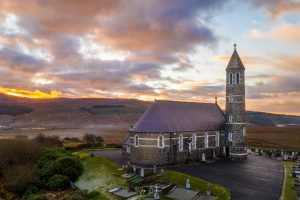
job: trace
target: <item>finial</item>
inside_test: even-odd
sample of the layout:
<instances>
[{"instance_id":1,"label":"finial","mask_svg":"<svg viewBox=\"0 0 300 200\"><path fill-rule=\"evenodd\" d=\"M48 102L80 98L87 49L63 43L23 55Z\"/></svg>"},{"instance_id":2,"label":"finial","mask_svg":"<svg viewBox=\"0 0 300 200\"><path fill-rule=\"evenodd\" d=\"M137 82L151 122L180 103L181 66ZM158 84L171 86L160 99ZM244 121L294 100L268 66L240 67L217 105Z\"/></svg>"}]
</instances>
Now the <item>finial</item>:
<instances>
[{"instance_id":1,"label":"finial","mask_svg":"<svg viewBox=\"0 0 300 200\"><path fill-rule=\"evenodd\" d=\"M234 45L234 50L236 50L236 46L237 46L235 42L234 44L233 47Z\"/></svg>"},{"instance_id":2,"label":"finial","mask_svg":"<svg viewBox=\"0 0 300 200\"><path fill-rule=\"evenodd\" d=\"M215 96L215 104L217 104L217 96Z\"/></svg>"}]
</instances>

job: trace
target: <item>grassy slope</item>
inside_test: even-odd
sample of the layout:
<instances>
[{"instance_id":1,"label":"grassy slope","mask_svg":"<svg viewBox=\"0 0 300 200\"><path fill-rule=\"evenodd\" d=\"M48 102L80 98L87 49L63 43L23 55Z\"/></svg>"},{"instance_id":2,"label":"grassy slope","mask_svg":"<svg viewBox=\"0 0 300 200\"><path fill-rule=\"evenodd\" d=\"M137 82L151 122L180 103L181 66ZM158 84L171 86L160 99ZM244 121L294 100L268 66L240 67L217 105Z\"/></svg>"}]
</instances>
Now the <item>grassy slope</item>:
<instances>
[{"instance_id":1,"label":"grassy slope","mask_svg":"<svg viewBox=\"0 0 300 200\"><path fill-rule=\"evenodd\" d=\"M291 173L292 167L294 163L293 162L283 161L282 160L282 164L284 165L284 178L283 189L282 194L280 200L295 200L297 195L296 191L292 189L292 188L294 184L294 179L291 175Z\"/></svg>"},{"instance_id":2,"label":"grassy slope","mask_svg":"<svg viewBox=\"0 0 300 200\"><path fill-rule=\"evenodd\" d=\"M180 186L185 187L187 177L188 179L189 177L190 181L191 189L199 191L203 193L205 193L207 190L209 184L211 189L212 194L217 196L218 198L218 200L230 200L230 193L228 189L219 185L212 183L210 183L202 179L201 179L182 173L168 170L166 172L170 182L175 183Z\"/></svg>"},{"instance_id":3,"label":"grassy slope","mask_svg":"<svg viewBox=\"0 0 300 200\"><path fill-rule=\"evenodd\" d=\"M108 160L102 157L90 157L88 154L80 152L78 154L82 159L84 167L84 172L75 183L78 188L82 189L86 189L89 191L95 190L100 192L101 194L92 199L111 199L113 198L110 194L106 192L107 190L117 186L127 186L126 180L120 177L123 171L118 171L119 165Z\"/></svg>"},{"instance_id":4,"label":"grassy slope","mask_svg":"<svg viewBox=\"0 0 300 200\"><path fill-rule=\"evenodd\" d=\"M120 175L125 172L118 171L119 165L102 157L92 157L88 154L83 152L76 152L75 154L82 158L83 164L85 169L83 174L79 178L75 184L81 189L86 189L90 191L96 190L100 192L100 194L94 197L93 200L100 199L110 199L115 198L105 191L117 186L122 186L126 187L127 183L125 179L121 178ZM185 182L188 177L190 180L192 189L197 190L202 192L206 192L208 184L209 183L213 194L218 196L218 200L226 200L230 199L230 192L225 188L221 186L211 183L201 179L197 178L181 173L173 171L168 171L166 172L170 182L176 183L181 186L185 187Z\"/></svg>"}]
</instances>

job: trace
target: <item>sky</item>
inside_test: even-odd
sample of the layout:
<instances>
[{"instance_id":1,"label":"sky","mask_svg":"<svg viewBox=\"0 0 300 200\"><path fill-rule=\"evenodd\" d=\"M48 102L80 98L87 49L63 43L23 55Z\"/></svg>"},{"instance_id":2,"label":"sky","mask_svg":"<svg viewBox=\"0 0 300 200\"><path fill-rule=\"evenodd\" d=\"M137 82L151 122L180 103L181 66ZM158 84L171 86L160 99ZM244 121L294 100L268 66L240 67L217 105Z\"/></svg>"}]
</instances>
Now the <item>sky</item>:
<instances>
[{"instance_id":1,"label":"sky","mask_svg":"<svg viewBox=\"0 0 300 200\"><path fill-rule=\"evenodd\" d=\"M87 0L62 0L58 1L42 0L25 1L21 0L0 0L0 93L31 98L49 98L68 97L73 98L86 97L131 98L151 101L158 99L204 102L213 102L216 95L220 106L224 108L225 96L225 70L233 50L233 44L237 43L237 50L246 68L246 110L300 115L300 0L250 0L246 1L230 0Z\"/></svg>"}]
</instances>

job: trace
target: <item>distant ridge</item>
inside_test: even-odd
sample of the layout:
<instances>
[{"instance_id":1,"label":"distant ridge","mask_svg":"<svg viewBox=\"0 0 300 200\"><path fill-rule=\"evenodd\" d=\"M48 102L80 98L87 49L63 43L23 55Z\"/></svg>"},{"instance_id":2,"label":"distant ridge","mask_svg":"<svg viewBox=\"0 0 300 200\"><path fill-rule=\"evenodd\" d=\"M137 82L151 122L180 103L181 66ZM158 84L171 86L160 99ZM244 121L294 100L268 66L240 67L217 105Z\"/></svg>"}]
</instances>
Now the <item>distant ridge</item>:
<instances>
[{"instance_id":1,"label":"distant ridge","mask_svg":"<svg viewBox=\"0 0 300 200\"><path fill-rule=\"evenodd\" d=\"M37 120L37 122L42 121L49 121L54 127L59 116L67 116L63 119L72 124L76 124L76 119L78 119L78 113L85 118L86 121L95 121L98 114L102 115L103 118L105 114L105 123L116 122L116 116L127 114L126 123L128 123L128 127L136 122L136 121L152 102L144 101L133 99L124 99L102 98L77 98L73 99L69 98L45 99L32 99L20 97L9 96L4 94L0 94L0 105L4 110L6 104L9 109L13 105L20 107L21 106L25 106L33 110L33 112L29 111L30 115L24 115L25 112L21 112L23 115L18 115L18 118L14 120L17 124L19 119L25 127L27 122L28 121ZM251 126L276 126L280 127L287 126L300 126L300 116L277 114L253 111L246 111L247 120L247 124ZM112 107L111 110L106 109L105 113L101 113L103 108L108 107ZM122 111L117 111L119 105L122 105ZM95 112L87 112L92 110L90 109L96 109ZM0 112L0 116L8 112ZM57 122L61 124L61 119ZM84 121L80 121L80 123L84 123ZM65 126L69 126L67 122ZM112 110L113 106L116 108Z\"/></svg>"}]
</instances>

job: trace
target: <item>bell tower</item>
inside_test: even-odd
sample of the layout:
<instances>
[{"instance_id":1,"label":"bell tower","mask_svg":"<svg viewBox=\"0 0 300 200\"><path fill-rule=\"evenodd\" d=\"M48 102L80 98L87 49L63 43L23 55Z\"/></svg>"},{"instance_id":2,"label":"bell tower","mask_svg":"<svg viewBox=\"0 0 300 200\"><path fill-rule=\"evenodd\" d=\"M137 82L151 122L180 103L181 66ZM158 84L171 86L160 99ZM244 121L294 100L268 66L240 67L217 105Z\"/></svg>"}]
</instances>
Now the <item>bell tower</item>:
<instances>
[{"instance_id":1,"label":"bell tower","mask_svg":"<svg viewBox=\"0 0 300 200\"><path fill-rule=\"evenodd\" d=\"M247 160L246 133L246 124L245 101L245 76L244 74L245 68L236 50L236 44L234 44L234 50L226 69L226 111L225 109L226 123L225 127L226 131L226 145L229 151L229 157L234 160Z\"/></svg>"}]
</instances>

